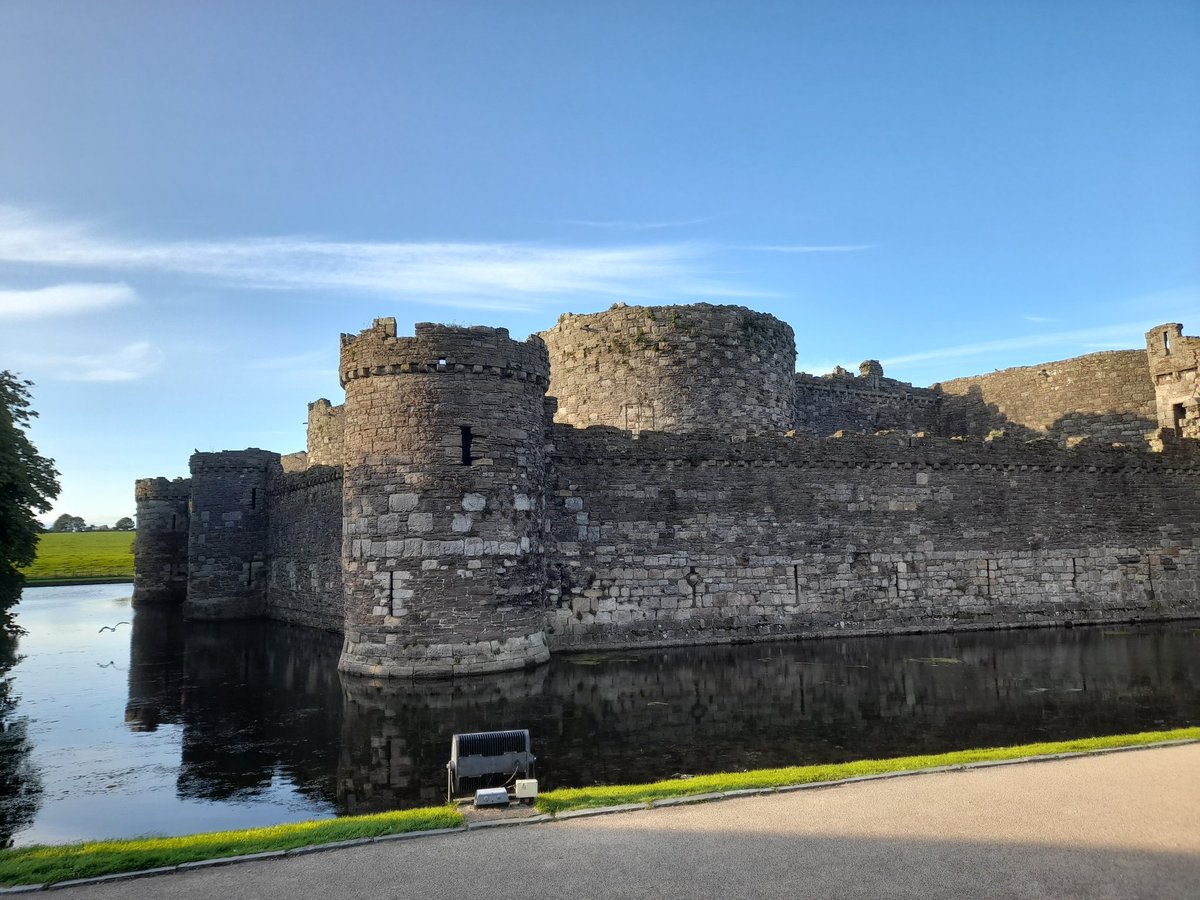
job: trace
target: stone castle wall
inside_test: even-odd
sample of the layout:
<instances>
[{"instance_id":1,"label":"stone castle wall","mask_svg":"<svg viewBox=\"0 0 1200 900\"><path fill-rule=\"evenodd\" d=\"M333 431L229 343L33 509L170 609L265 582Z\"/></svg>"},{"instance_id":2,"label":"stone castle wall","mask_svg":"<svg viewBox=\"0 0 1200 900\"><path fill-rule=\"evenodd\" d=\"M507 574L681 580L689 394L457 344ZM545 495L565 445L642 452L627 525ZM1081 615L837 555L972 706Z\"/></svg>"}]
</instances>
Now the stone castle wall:
<instances>
[{"instance_id":1,"label":"stone castle wall","mask_svg":"<svg viewBox=\"0 0 1200 900\"><path fill-rule=\"evenodd\" d=\"M270 492L271 524L268 552L269 572L266 600L266 611L270 618L341 633L344 622L343 592L341 562L342 528L342 472L340 467L318 466L301 473L287 474L273 482Z\"/></svg>"},{"instance_id":2,"label":"stone castle wall","mask_svg":"<svg viewBox=\"0 0 1200 900\"><path fill-rule=\"evenodd\" d=\"M744 444L643 434L638 442L611 429L554 429L550 641L551 648L685 643L828 634L1007 626L1194 615L1200 578L1200 526L1196 518L1200 464L1133 452L1064 451L1010 440L986 442L853 436L830 440L764 438Z\"/></svg>"},{"instance_id":3,"label":"stone castle wall","mask_svg":"<svg viewBox=\"0 0 1200 900\"><path fill-rule=\"evenodd\" d=\"M1153 383L1145 351L1124 350L1102 352L1039 365L1011 368L989 374L952 380L934 386L944 393L942 434L983 435L1000 428L1025 437L1045 436L1065 445L1083 437L1146 448L1149 434L1158 429Z\"/></svg>"},{"instance_id":4,"label":"stone castle wall","mask_svg":"<svg viewBox=\"0 0 1200 900\"><path fill-rule=\"evenodd\" d=\"M189 479L179 478L172 480L161 478L139 479L135 484L137 527L134 539L135 574L134 585L134 603L138 605L157 603L180 603L186 595L188 574L189 507L191 496L191 483Z\"/></svg>"},{"instance_id":5,"label":"stone castle wall","mask_svg":"<svg viewBox=\"0 0 1200 900\"><path fill-rule=\"evenodd\" d=\"M395 319L382 319L356 337L343 336L341 373L345 389L343 578L347 637L340 668L361 674L404 677L490 671L544 661L544 563L542 523L544 509L546 349L539 338L513 342L505 329L417 324L415 338L396 337Z\"/></svg>"},{"instance_id":6,"label":"stone castle wall","mask_svg":"<svg viewBox=\"0 0 1200 900\"><path fill-rule=\"evenodd\" d=\"M344 405L333 406L325 397L308 404L307 433L307 466L341 466L343 461L344 419Z\"/></svg>"},{"instance_id":7,"label":"stone castle wall","mask_svg":"<svg viewBox=\"0 0 1200 900\"><path fill-rule=\"evenodd\" d=\"M795 345L792 328L772 316L741 307L700 304L671 307L643 307L618 305L605 312L585 316L563 315L554 328L542 333L550 358L550 395L558 399L556 422L582 427L605 425L637 432L644 430L678 433L713 431L736 434L781 433L792 428Z\"/></svg>"},{"instance_id":8,"label":"stone castle wall","mask_svg":"<svg viewBox=\"0 0 1200 900\"><path fill-rule=\"evenodd\" d=\"M418 324L413 337L398 337L394 318L342 338L340 372L346 404L310 403L307 451L285 456L255 449L193 455L191 482L139 481L138 602L178 598L185 552L188 618L270 617L346 634L339 667L350 673L401 678L495 671L537 664L556 649L702 643L850 633L879 633L1200 616L1200 457L1185 438L1200 430L1195 381L1200 342L1170 324L1147 334L1148 352L1114 351L920 388L887 378L877 361L819 378L795 373L793 330L776 319L738 307L701 304L681 307L617 307L591 316L565 316L543 337L513 342L505 329Z\"/></svg>"},{"instance_id":9,"label":"stone castle wall","mask_svg":"<svg viewBox=\"0 0 1200 900\"><path fill-rule=\"evenodd\" d=\"M941 393L885 377L878 361L868 360L861 365L858 377L841 368L824 377L797 372L794 383L794 429L818 436L827 436L842 430L871 434L883 430L941 433Z\"/></svg>"}]
</instances>

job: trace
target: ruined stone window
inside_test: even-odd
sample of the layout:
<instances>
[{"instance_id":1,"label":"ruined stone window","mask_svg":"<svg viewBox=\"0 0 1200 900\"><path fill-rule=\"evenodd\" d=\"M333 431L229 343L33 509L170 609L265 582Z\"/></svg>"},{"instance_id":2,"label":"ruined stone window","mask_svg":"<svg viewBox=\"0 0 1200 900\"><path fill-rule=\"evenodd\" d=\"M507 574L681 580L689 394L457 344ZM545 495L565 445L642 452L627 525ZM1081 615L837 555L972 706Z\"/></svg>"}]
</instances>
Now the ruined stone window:
<instances>
[{"instance_id":1,"label":"ruined stone window","mask_svg":"<svg viewBox=\"0 0 1200 900\"><path fill-rule=\"evenodd\" d=\"M1185 404L1179 403L1172 406L1172 415L1173 427L1177 435L1182 435L1182 423L1186 417Z\"/></svg>"},{"instance_id":2,"label":"ruined stone window","mask_svg":"<svg viewBox=\"0 0 1200 900\"><path fill-rule=\"evenodd\" d=\"M257 488L252 488L251 492L250 501L250 509L256 509L257 492Z\"/></svg>"},{"instance_id":3,"label":"ruined stone window","mask_svg":"<svg viewBox=\"0 0 1200 900\"><path fill-rule=\"evenodd\" d=\"M471 453L473 438L471 426L460 426L461 438L461 465L466 466L472 465L472 457Z\"/></svg>"},{"instance_id":4,"label":"ruined stone window","mask_svg":"<svg viewBox=\"0 0 1200 900\"><path fill-rule=\"evenodd\" d=\"M447 367L447 357L440 357L437 361L437 367L438 371L446 371Z\"/></svg>"},{"instance_id":5,"label":"ruined stone window","mask_svg":"<svg viewBox=\"0 0 1200 900\"><path fill-rule=\"evenodd\" d=\"M1169 332L1163 331L1163 337L1164 353L1169 355L1171 351L1170 344L1170 339Z\"/></svg>"}]
</instances>

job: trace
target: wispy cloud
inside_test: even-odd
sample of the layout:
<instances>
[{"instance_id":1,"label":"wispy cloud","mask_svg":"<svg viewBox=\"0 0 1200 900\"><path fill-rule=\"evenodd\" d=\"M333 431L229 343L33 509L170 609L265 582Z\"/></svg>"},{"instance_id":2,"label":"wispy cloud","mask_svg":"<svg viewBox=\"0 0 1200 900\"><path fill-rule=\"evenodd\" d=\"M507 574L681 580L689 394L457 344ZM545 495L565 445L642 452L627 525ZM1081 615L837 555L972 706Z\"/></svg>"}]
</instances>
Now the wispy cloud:
<instances>
[{"instance_id":1,"label":"wispy cloud","mask_svg":"<svg viewBox=\"0 0 1200 900\"><path fill-rule=\"evenodd\" d=\"M343 242L292 236L219 241L154 241L106 236L93 226L52 221L18 208L0 206L0 262L107 270L164 272L210 279L226 285L264 289L360 291L467 308L524 309L566 297L584 297L670 300L688 295L689 286L702 281L712 293L741 297L744 286L723 284L704 261L706 248L685 243L598 247L569 247L530 243Z\"/></svg>"},{"instance_id":2,"label":"wispy cloud","mask_svg":"<svg viewBox=\"0 0 1200 900\"><path fill-rule=\"evenodd\" d=\"M687 227L708 223L715 220L715 216L702 217L676 220L648 221L604 220L582 220L574 219L562 220L561 224L572 225L606 230L629 231L638 231L657 230Z\"/></svg>"},{"instance_id":3,"label":"wispy cloud","mask_svg":"<svg viewBox=\"0 0 1200 900\"><path fill-rule=\"evenodd\" d=\"M896 365L933 360L976 356L996 352L1029 349L1045 346L1090 346L1101 342L1106 346L1113 343L1136 350L1143 332L1153 326L1154 322L1134 322L1102 326L1086 329L1028 335L940 348L892 357L882 361L885 366Z\"/></svg>"},{"instance_id":4,"label":"wispy cloud","mask_svg":"<svg viewBox=\"0 0 1200 900\"><path fill-rule=\"evenodd\" d=\"M1062 320L1058 319L1024 314L1020 317L1029 322L1042 324L1043 323L1056 323Z\"/></svg>"},{"instance_id":5,"label":"wispy cloud","mask_svg":"<svg viewBox=\"0 0 1200 900\"><path fill-rule=\"evenodd\" d=\"M858 252L872 249L874 245L866 244L848 244L844 245L758 245L745 247L749 250L789 254L845 253Z\"/></svg>"},{"instance_id":6,"label":"wispy cloud","mask_svg":"<svg viewBox=\"0 0 1200 900\"><path fill-rule=\"evenodd\" d=\"M136 302L138 294L125 283L65 283L36 289L0 289L0 320L33 319L75 315L97 311Z\"/></svg>"},{"instance_id":7,"label":"wispy cloud","mask_svg":"<svg viewBox=\"0 0 1200 900\"><path fill-rule=\"evenodd\" d=\"M163 353L146 341L131 343L107 353L57 356L39 354L37 361L41 367L52 367L59 380L87 382L120 382L137 380L150 374L161 364Z\"/></svg>"}]
</instances>

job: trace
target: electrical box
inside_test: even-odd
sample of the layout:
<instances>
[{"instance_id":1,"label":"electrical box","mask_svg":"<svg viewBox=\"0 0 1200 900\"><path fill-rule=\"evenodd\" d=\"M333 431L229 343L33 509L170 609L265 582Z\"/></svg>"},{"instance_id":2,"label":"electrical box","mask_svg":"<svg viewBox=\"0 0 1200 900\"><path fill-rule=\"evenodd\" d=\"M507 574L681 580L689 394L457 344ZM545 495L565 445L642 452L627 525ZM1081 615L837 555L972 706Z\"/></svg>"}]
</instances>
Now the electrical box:
<instances>
[{"instance_id":1,"label":"electrical box","mask_svg":"<svg viewBox=\"0 0 1200 900\"><path fill-rule=\"evenodd\" d=\"M518 779L515 783L515 797L519 800L535 799L538 794L538 783L536 779Z\"/></svg>"},{"instance_id":2,"label":"electrical box","mask_svg":"<svg viewBox=\"0 0 1200 900\"><path fill-rule=\"evenodd\" d=\"M510 799L507 790L502 787L500 788L486 788L477 790L475 794L474 806L481 807L508 806Z\"/></svg>"}]
</instances>

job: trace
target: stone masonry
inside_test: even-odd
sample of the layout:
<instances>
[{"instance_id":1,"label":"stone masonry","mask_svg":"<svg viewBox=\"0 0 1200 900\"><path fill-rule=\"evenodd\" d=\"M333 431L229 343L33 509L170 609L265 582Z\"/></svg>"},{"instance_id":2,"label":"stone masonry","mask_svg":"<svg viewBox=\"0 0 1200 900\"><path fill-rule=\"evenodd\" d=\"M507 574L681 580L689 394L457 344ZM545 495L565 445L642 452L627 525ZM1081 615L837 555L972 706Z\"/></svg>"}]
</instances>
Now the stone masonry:
<instances>
[{"instance_id":1,"label":"stone masonry","mask_svg":"<svg viewBox=\"0 0 1200 900\"><path fill-rule=\"evenodd\" d=\"M535 666L556 650L758 640L828 635L987 628L1200 616L1200 452L1195 380L1197 342L1169 324L1147 334L1147 352L1104 353L921 388L886 378L878 361L820 378L796 373L793 331L771 316L734 306L633 307L620 304L605 313L562 316L555 328L518 343L504 329L417 324L414 337L398 336L394 318L342 339L340 372L346 403L310 403L307 451L286 456L255 449L193 455L190 481L139 480L136 603L180 602L188 618L271 617L345 634L339 668L369 677L404 678L469 674Z\"/></svg>"}]
</instances>

